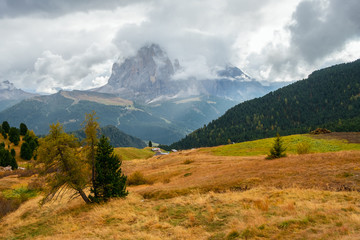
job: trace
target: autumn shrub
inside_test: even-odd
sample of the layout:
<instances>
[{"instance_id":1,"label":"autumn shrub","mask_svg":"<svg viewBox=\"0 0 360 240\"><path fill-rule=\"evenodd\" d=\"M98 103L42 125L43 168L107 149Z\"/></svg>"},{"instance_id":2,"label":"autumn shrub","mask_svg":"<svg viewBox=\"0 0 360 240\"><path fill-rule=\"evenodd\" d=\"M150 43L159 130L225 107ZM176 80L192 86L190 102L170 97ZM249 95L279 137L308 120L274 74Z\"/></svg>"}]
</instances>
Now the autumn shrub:
<instances>
[{"instance_id":1,"label":"autumn shrub","mask_svg":"<svg viewBox=\"0 0 360 240\"><path fill-rule=\"evenodd\" d=\"M306 142L302 142L298 144L297 143L296 150L297 148L297 153L300 154L306 154L310 153L310 144Z\"/></svg>"},{"instance_id":2,"label":"autumn shrub","mask_svg":"<svg viewBox=\"0 0 360 240\"><path fill-rule=\"evenodd\" d=\"M127 183L130 187L130 185L135 185L152 184L152 181L151 181L144 176L140 171L136 171L130 175L127 179Z\"/></svg>"},{"instance_id":3,"label":"autumn shrub","mask_svg":"<svg viewBox=\"0 0 360 240\"><path fill-rule=\"evenodd\" d=\"M22 202L18 199L11 199L6 198L2 195L0 195L0 219L7 214L11 212L17 210L21 203Z\"/></svg>"}]
</instances>

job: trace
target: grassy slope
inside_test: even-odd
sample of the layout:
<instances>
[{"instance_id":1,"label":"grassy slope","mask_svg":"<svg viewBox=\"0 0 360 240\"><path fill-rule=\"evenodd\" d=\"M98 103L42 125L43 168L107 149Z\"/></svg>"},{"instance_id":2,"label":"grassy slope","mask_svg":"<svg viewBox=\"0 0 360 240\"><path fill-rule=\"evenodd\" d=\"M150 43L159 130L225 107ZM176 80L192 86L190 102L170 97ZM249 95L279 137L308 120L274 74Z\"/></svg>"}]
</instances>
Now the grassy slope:
<instances>
[{"instance_id":1,"label":"grassy slope","mask_svg":"<svg viewBox=\"0 0 360 240\"><path fill-rule=\"evenodd\" d=\"M236 152L240 145L235 144L216 148L211 148L183 151L165 156L157 156L147 160L143 159L123 161L123 171L128 174L138 170L154 181L154 185L142 185L129 188L130 194L126 199L114 200L107 204L87 206L79 199L68 202L67 199L39 208L38 203L39 198L31 199L20 207L17 211L6 216L0 224L0 239L163 239L250 239L360 239L360 233L360 185L359 144L352 145L332 140L320 140L323 147L332 150L335 145L338 152L314 153L303 155L291 154L287 157L270 161L263 158L272 144L272 139L267 139L261 151L257 150L261 144L256 141L251 143L256 154L251 152L245 157L243 152ZM284 138L285 142L312 140L307 136L294 135L288 139ZM217 156L224 147L237 156ZM313 152L323 152L322 147L314 147Z\"/></svg>"},{"instance_id":2,"label":"grassy slope","mask_svg":"<svg viewBox=\"0 0 360 240\"><path fill-rule=\"evenodd\" d=\"M121 159L124 160L143 159L147 159L153 156L154 154L155 153L151 151L151 148L137 149L138 148L126 147L121 147L119 148L115 148L114 150L117 155L121 156Z\"/></svg>"},{"instance_id":3,"label":"grassy slope","mask_svg":"<svg viewBox=\"0 0 360 240\"><path fill-rule=\"evenodd\" d=\"M309 144L311 153L317 153L332 152L346 150L360 150L360 144L353 143L349 143L345 140L335 139L328 139L314 138L313 135L307 134L302 135L294 135L282 137L284 145L288 154L296 154L298 144L305 142ZM201 150L205 152L210 152L215 155L222 156L248 156L265 155L269 153L269 148L273 143L275 138L269 138L265 139L257 140L253 141L245 142L206 149Z\"/></svg>"}]
</instances>

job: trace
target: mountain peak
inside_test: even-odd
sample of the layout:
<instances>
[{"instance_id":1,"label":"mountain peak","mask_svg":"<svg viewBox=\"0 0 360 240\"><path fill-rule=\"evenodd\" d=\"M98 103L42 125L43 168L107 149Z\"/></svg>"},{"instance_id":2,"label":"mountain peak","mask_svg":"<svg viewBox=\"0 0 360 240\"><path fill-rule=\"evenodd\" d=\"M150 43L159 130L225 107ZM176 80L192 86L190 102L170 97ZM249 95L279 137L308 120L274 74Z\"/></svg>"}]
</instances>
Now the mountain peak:
<instances>
[{"instance_id":1,"label":"mountain peak","mask_svg":"<svg viewBox=\"0 0 360 240\"><path fill-rule=\"evenodd\" d=\"M132 99L138 97L146 99L151 99L160 95L171 94L165 86L167 85L175 71L173 65L166 52L157 44L152 43L144 46L139 49L136 55L125 59L121 64L117 63L113 64L112 73L108 81L108 84L98 90L102 92L119 93L123 97Z\"/></svg>"}]
</instances>

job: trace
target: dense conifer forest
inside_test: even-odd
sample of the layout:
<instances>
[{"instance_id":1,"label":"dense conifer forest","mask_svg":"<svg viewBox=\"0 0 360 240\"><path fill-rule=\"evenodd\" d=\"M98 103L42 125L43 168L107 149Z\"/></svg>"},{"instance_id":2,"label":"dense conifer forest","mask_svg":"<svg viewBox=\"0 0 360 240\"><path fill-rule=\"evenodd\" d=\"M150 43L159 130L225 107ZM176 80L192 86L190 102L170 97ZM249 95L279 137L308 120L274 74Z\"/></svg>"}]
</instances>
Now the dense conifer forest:
<instances>
[{"instance_id":1,"label":"dense conifer forest","mask_svg":"<svg viewBox=\"0 0 360 240\"><path fill-rule=\"evenodd\" d=\"M309 75L307 79L301 80L261 97L241 103L228 110L224 115L190 134L180 141L172 144L169 148L184 149L198 147L213 146L235 142L239 142L275 136L277 132L281 135L286 135L298 133L306 133L318 127L325 127L333 131L360 131L360 60L350 63L342 64L316 71Z\"/></svg>"}]
</instances>

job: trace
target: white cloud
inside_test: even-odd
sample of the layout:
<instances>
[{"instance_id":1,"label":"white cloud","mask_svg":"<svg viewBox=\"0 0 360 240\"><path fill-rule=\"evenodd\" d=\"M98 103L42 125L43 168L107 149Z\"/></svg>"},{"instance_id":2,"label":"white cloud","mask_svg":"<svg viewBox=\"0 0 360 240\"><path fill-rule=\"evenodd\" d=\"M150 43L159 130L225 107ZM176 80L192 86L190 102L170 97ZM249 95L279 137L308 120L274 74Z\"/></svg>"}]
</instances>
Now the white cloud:
<instances>
[{"instance_id":1,"label":"white cloud","mask_svg":"<svg viewBox=\"0 0 360 240\"><path fill-rule=\"evenodd\" d=\"M213 67L231 63L241 68L252 76L267 81L300 79L315 69L335 63L354 60L359 57L360 4L358 0L260 0L256 1L240 0L214 0L176 1L164 0L110 1L91 0L87 1L51 0L44 2L33 0L0 0L0 80L9 79L18 87L28 90L51 93L60 88L69 89L86 89L103 85L110 74L112 62L135 53L145 43L154 42L163 47L172 59L178 58L184 70L174 78L193 76L198 78L213 77Z\"/></svg>"}]
</instances>

